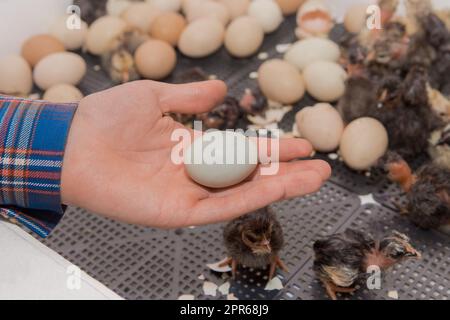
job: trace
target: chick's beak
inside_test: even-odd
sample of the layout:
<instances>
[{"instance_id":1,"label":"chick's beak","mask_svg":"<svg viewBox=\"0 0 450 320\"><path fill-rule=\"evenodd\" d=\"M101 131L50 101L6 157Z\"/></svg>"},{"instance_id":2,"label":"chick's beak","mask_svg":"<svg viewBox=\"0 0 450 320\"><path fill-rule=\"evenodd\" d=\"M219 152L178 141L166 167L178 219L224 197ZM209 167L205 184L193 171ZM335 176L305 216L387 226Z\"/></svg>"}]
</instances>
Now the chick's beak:
<instances>
[{"instance_id":1,"label":"chick's beak","mask_svg":"<svg viewBox=\"0 0 450 320\"><path fill-rule=\"evenodd\" d=\"M417 259L421 259L422 257L421 253L413 248L409 249L406 255L408 257L416 258Z\"/></svg>"}]
</instances>

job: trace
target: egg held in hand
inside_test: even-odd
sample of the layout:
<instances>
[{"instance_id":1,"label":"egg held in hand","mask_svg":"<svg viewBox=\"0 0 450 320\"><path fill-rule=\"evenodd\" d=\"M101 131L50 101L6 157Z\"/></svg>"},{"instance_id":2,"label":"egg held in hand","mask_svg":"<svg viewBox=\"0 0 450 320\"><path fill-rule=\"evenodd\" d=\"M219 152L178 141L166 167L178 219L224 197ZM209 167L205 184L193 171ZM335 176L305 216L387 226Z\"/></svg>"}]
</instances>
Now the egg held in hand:
<instances>
[{"instance_id":1,"label":"egg held in hand","mask_svg":"<svg viewBox=\"0 0 450 320\"><path fill-rule=\"evenodd\" d=\"M184 162L188 175L196 182L204 186L212 188L225 188L239 183L246 179L257 167L258 151L257 144L241 133L237 133L229 131L208 131L201 136L195 139L193 143L184 151Z\"/></svg>"}]
</instances>

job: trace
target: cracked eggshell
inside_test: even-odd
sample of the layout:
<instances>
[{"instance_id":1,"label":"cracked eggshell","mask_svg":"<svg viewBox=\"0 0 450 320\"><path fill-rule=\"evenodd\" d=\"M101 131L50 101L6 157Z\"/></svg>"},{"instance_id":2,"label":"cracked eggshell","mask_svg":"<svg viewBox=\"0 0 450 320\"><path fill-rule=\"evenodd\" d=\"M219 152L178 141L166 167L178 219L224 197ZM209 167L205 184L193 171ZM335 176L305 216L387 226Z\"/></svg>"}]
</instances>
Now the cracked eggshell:
<instances>
[{"instance_id":1,"label":"cracked eggshell","mask_svg":"<svg viewBox=\"0 0 450 320\"><path fill-rule=\"evenodd\" d=\"M185 55L192 58L199 58L207 56L213 53L219 49L223 43L224 39L225 29L221 22L214 18L201 18L191 23L183 30L178 43L179 50Z\"/></svg>"},{"instance_id":2,"label":"cracked eggshell","mask_svg":"<svg viewBox=\"0 0 450 320\"><path fill-rule=\"evenodd\" d=\"M64 15L55 21L50 28L50 34L62 42L66 50L77 50L81 48L86 38L88 30L88 26L86 22L82 21L81 20L80 29L71 29L67 28L67 23L68 15Z\"/></svg>"},{"instance_id":3,"label":"cracked eggshell","mask_svg":"<svg viewBox=\"0 0 450 320\"><path fill-rule=\"evenodd\" d=\"M258 150L256 143L242 134L228 131L208 131L199 137L185 150L184 157L184 162L187 173L196 182L204 186L212 188L225 188L239 183L249 176L253 172L257 166ZM242 162L234 156L228 163L229 154L238 156L243 157Z\"/></svg>"},{"instance_id":4,"label":"cracked eggshell","mask_svg":"<svg viewBox=\"0 0 450 320\"><path fill-rule=\"evenodd\" d=\"M321 152L330 152L338 148L344 128L344 123L338 111L334 107L327 103L319 103L314 106L304 108L296 114L296 125L301 136L309 141L315 150Z\"/></svg>"},{"instance_id":5,"label":"cracked eggshell","mask_svg":"<svg viewBox=\"0 0 450 320\"><path fill-rule=\"evenodd\" d=\"M55 37L51 35L45 34L41 34L30 37L26 40L22 46L21 50L21 54L30 65L32 68L41 60L45 57L53 53L66 51L64 45L60 40Z\"/></svg>"},{"instance_id":6,"label":"cracked eggshell","mask_svg":"<svg viewBox=\"0 0 450 320\"><path fill-rule=\"evenodd\" d=\"M105 16L100 18L93 22L88 31L85 44L88 51L95 55L100 55L114 48L118 45L120 37L126 32L128 27L126 22L119 17L111 16Z\"/></svg>"},{"instance_id":7,"label":"cracked eggshell","mask_svg":"<svg viewBox=\"0 0 450 320\"><path fill-rule=\"evenodd\" d=\"M327 6L320 0L308 0L300 7L297 13L296 19L298 27L295 32L298 38L305 38L313 36L327 37L334 25L333 19L329 10Z\"/></svg>"},{"instance_id":8,"label":"cracked eggshell","mask_svg":"<svg viewBox=\"0 0 450 320\"><path fill-rule=\"evenodd\" d=\"M334 42L328 39L317 37L313 37L298 41L291 46L288 50L284 56L284 59L289 62L296 66L301 70L303 70L310 64L317 61L326 61L337 62L340 56L340 50L338 45Z\"/></svg>"},{"instance_id":9,"label":"cracked eggshell","mask_svg":"<svg viewBox=\"0 0 450 320\"><path fill-rule=\"evenodd\" d=\"M246 15L249 6L251 1L249 0L216 0L223 4L227 6L231 19L234 19L240 16Z\"/></svg>"},{"instance_id":10,"label":"cracked eggshell","mask_svg":"<svg viewBox=\"0 0 450 320\"><path fill-rule=\"evenodd\" d=\"M248 9L248 15L255 18L261 25L265 33L270 33L274 31L279 27L283 20L283 16L280 8L276 2L272 0L255 0L257 1L252 1Z\"/></svg>"},{"instance_id":11,"label":"cracked eggshell","mask_svg":"<svg viewBox=\"0 0 450 320\"><path fill-rule=\"evenodd\" d=\"M332 102L337 100L344 94L345 88L345 82L347 78L347 73L340 65L334 62L326 61L317 61L310 64L305 68L303 73L308 93L316 99L323 102Z\"/></svg>"},{"instance_id":12,"label":"cracked eggshell","mask_svg":"<svg viewBox=\"0 0 450 320\"><path fill-rule=\"evenodd\" d=\"M349 7L344 17L344 26L347 31L353 33L359 33L363 29L366 24L367 18L367 11L368 5L360 4L356 4Z\"/></svg>"},{"instance_id":13,"label":"cracked eggshell","mask_svg":"<svg viewBox=\"0 0 450 320\"><path fill-rule=\"evenodd\" d=\"M348 124L343 133L340 144L340 153L346 165L355 170L368 170L372 166L386 153L388 146L388 135L386 130L382 123L375 119L368 117L363 117L355 120Z\"/></svg>"},{"instance_id":14,"label":"cracked eggshell","mask_svg":"<svg viewBox=\"0 0 450 320\"><path fill-rule=\"evenodd\" d=\"M66 84L58 84L51 87L44 93L43 100L58 103L66 103L80 101L83 97L83 95L79 89L72 85Z\"/></svg>"},{"instance_id":15,"label":"cracked eggshell","mask_svg":"<svg viewBox=\"0 0 450 320\"><path fill-rule=\"evenodd\" d=\"M296 13L299 8L303 3L306 0L276 0L284 15L290 15Z\"/></svg>"},{"instance_id":16,"label":"cracked eggshell","mask_svg":"<svg viewBox=\"0 0 450 320\"><path fill-rule=\"evenodd\" d=\"M18 55L11 55L0 58L0 93L11 95L24 96L28 95L31 91L33 83L32 80L32 71L27 61L22 57Z\"/></svg>"},{"instance_id":17,"label":"cracked eggshell","mask_svg":"<svg viewBox=\"0 0 450 320\"><path fill-rule=\"evenodd\" d=\"M296 67L286 61L279 59L271 59L263 63L258 70L258 80L259 86L264 95L269 99L284 104L291 104L297 102L304 96L305 88L303 77Z\"/></svg>"},{"instance_id":18,"label":"cracked eggshell","mask_svg":"<svg viewBox=\"0 0 450 320\"><path fill-rule=\"evenodd\" d=\"M260 47L264 39L264 31L256 19L248 16L243 16L237 18L231 22L226 31L224 44L229 53L234 56L241 58L248 57L256 53Z\"/></svg>"},{"instance_id":19,"label":"cracked eggshell","mask_svg":"<svg viewBox=\"0 0 450 320\"><path fill-rule=\"evenodd\" d=\"M220 2L215 1L211 0L204 0L202 1L192 1L188 4L188 8L186 12L186 17L188 22L192 22L198 19L207 17L214 18L221 22L225 27L230 20L230 14L227 6Z\"/></svg>"},{"instance_id":20,"label":"cracked eggshell","mask_svg":"<svg viewBox=\"0 0 450 320\"><path fill-rule=\"evenodd\" d=\"M77 85L85 75L86 71L86 64L83 58L76 54L71 52L61 52L59 53L54 53L41 60L35 67L33 75L34 80L37 86L44 90L46 90L55 85L64 83L73 85Z\"/></svg>"},{"instance_id":21,"label":"cracked eggshell","mask_svg":"<svg viewBox=\"0 0 450 320\"><path fill-rule=\"evenodd\" d=\"M157 7L145 2L137 2L132 4L123 12L122 17L130 26L139 30L145 33L149 32L152 24L155 19L162 13Z\"/></svg>"},{"instance_id":22,"label":"cracked eggshell","mask_svg":"<svg viewBox=\"0 0 450 320\"><path fill-rule=\"evenodd\" d=\"M145 78L155 80L159 80L164 78L170 74L175 67L176 63L176 53L171 45L161 40L150 39L139 46L135 53L134 57L137 69L140 75Z\"/></svg>"}]
</instances>

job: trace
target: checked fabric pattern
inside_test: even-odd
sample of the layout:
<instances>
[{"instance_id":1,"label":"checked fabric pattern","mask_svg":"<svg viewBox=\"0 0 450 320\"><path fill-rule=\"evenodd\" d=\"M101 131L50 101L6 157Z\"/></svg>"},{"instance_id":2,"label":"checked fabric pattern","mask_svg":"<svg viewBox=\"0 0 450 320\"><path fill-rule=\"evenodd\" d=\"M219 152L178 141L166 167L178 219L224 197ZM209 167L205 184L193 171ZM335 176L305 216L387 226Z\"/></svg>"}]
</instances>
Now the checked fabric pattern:
<instances>
[{"instance_id":1,"label":"checked fabric pattern","mask_svg":"<svg viewBox=\"0 0 450 320\"><path fill-rule=\"evenodd\" d=\"M67 136L77 104L57 104L41 101L35 101L4 96L0 95L0 215L12 222L23 226L43 237L46 237L62 217L64 209L61 203L60 186L62 163Z\"/></svg>"}]
</instances>

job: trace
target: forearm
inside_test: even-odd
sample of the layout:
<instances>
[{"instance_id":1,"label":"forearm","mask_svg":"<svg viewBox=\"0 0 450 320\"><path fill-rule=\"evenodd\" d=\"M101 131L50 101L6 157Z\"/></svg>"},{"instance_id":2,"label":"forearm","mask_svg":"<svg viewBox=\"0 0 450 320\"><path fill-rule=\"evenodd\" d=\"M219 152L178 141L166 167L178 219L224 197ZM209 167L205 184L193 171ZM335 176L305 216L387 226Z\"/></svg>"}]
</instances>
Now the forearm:
<instances>
[{"instance_id":1,"label":"forearm","mask_svg":"<svg viewBox=\"0 0 450 320\"><path fill-rule=\"evenodd\" d=\"M61 182L61 172L65 146L69 129L77 104L58 104L14 98L0 95L0 215L15 223L19 223L43 237L47 236L63 215L60 190Z\"/></svg>"}]
</instances>

